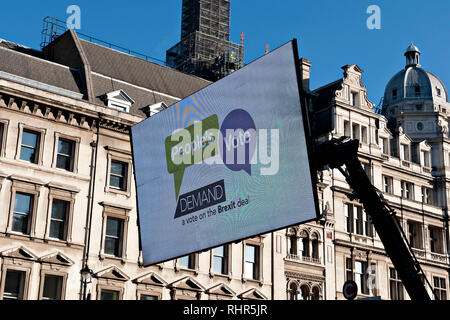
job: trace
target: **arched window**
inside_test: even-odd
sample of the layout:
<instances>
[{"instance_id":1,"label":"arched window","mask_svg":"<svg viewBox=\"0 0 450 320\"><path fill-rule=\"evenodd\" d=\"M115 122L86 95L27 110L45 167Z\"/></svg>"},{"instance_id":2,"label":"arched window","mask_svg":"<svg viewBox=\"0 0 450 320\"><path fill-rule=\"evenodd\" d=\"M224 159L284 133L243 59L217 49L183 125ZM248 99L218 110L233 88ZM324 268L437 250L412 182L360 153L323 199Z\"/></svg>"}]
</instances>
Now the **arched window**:
<instances>
[{"instance_id":1,"label":"arched window","mask_svg":"<svg viewBox=\"0 0 450 320\"><path fill-rule=\"evenodd\" d=\"M320 289L318 287L315 287L312 289L311 300L320 300Z\"/></svg>"},{"instance_id":2,"label":"arched window","mask_svg":"<svg viewBox=\"0 0 450 320\"><path fill-rule=\"evenodd\" d=\"M297 255L298 254L297 249L297 237L294 233L294 235L291 235L289 238L290 243L289 254L293 255Z\"/></svg>"},{"instance_id":3,"label":"arched window","mask_svg":"<svg viewBox=\"0 0 450 320\"><path fill-rule=\"evenodd\" d=\"M319 259L319 241L318 239L314 239L313 241L312 239L312 256L310 256L314 259Z\"/></svg>"},{"instance_id":4,"label":"arched window","mask_svg":"<svg viewBox=\"0 0 450 320\"><path fill-rule=\"evenodd\" d=\"M310 241L308 237L304 237L306 238L302 238L302 256L305 257L310 257L309 241Z\"/></svg>"},{"instance_id":5,"label":"arched window","mask_svg":"<svg viewBox=\"0 0 450 320\"><path fill-rule=\"evenodd\" d=\"M306 285L302 285L300 288L300 291L298 296L298 300L309 300L309 289Z\"/></svg>"},{"instance_id":6,"label":"arched window","mask_svg":"<svg viewBox=\"0 0 450 320\"><path fill-rule=\"evenodd\" d=\"M288 295L288 299L291 300L297 300L298 298L298 288L297 284L293 282L289 286Z\"/></svg>"}]
</instances>

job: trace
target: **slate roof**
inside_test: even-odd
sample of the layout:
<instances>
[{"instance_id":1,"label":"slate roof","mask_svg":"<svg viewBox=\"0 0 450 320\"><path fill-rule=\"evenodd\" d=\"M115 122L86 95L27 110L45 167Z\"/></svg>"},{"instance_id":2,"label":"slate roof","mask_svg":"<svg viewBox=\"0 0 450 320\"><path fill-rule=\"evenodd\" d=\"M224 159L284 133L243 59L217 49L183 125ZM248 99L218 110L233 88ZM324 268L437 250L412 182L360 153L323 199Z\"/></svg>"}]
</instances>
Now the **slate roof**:
<instances>
[{"instance_id":1,"label":"slate roof","mask_svg":"<svg viewBox=\"0 0 450 320\"><path fill-rule=\"evenodd\" d=\"M147 106L162 102L169 106L209 85L209 81L190 75L182 73L174 69L156 64L119 51L80 39L78 39L86 56L91 72L88 76L91 80L95 105L107 106L104 96L108 93L121 89L127 93L135 102L130 109L130 113L137 116L145 117L145 113L141 109ZM63 40L61 46L55 45L52 50L59 50L58 55L63 57L58 64L45 59L43 52L29 48L0 39L0 71L24 78L36 81L84 95L85 100L87 96L85 78L78 65L72 65L72 69L66 65L73 61L79 61L80 53L75 49L68 50L67 48L77 48L73 45L66 46L68 42L73 41L69 31L59 37Z\"/></svg>"},{"instance_id":2,"label":"slate roof","mask_svg":"<svg viewBox=\"0 0 450 320\"><path fill-rule=\"evenodd\" d=\"M22 50L15 50L14 47L9 46L2 42L0 48L0 71L24 78L44 83L53 86L82 94L84 93L84 89L79 70L73 69L44 60L35 56L20 52Z\"/></svg>"},{"instance_id":3,"label":"slate roof","mask_svg":"<svg viewBox=\"0 0 450 320\"><path fill-rule=\"evenodd\" d=\"M172 96L182 98L186 97L207 86L210 82L206 80L190 75L185 74L168 67L163 66L105 47L84 40L80 40L91 67L91 71L122 81L138 86L146 88Z\"/></svg>"}]
</instances>

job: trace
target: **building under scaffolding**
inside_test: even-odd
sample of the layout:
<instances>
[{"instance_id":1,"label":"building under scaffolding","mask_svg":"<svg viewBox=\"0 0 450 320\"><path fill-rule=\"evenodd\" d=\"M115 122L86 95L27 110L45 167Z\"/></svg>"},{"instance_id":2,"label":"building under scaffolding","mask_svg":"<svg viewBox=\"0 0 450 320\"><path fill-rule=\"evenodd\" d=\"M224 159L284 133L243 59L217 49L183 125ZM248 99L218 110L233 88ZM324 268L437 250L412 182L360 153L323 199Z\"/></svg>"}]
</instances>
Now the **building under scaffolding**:
<instances>
[{"instance_id":1,"label":"building under scaffolding","mask_svg":"<svg viewBox=\"0 0 450 320\"><path fill-rule=\"evenodd\" d=\"M215 81L225 76L242 67L244 62L244 38L242 33L240 44L230 42L230 0L183 0L181 32L181 41L166 52L166 61L167 65L184 72L192 74L213 81Z\"/></svg>"}]
</instances>

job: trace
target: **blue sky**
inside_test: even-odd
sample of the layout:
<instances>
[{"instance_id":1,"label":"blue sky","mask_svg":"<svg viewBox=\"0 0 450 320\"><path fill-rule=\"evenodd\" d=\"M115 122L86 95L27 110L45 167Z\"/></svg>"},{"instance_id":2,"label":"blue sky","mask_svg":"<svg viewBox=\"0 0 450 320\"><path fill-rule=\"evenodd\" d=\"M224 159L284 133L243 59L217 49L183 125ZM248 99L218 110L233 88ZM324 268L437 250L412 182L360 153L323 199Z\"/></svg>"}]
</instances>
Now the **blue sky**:
<instances>
[{"instance_id":1,"label":"blue sky","mask_svg":"<svg viewBox=\"0 0 450 320\"><path fill-rule=\"evenodd\" d=\"M386 84L392 76L403 68L405 63L403 53L412 40L422 52L421 63L424 68L436 74L450 89L450 0L409 1L355 0L330 1L318 0L313 1L293 0L231 0L232 15L231 20L231 40L239 43L240 33L244 32L246 36L245 58L246 64L264 54L265 44L273 49L294 38L298 38L300 55L312 61L311 87L316 88L342 77L341 65L357 64L364 70L363 81L368 89L369 97L376 105L380 101ZM76 4L81 8L81 32L164 60L165 50L180 40L181 0L112 1L53 0L49 1L1 1L0 38L5 39L39 49L42 21L45 16L52 16L63 20L67 18L66 10L69 5ZM369 5L378 5L381 10L381 30L370 30L365 26L369 14L365 13Z\"/></svg>"}]
</instances>

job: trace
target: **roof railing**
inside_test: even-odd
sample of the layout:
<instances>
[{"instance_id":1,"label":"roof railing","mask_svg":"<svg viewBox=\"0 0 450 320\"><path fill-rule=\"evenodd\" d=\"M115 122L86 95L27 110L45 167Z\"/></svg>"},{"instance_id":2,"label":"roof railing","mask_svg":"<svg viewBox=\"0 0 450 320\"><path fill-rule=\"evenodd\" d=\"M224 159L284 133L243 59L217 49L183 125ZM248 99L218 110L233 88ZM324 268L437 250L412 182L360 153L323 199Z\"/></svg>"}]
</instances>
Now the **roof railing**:
<instances>
[{"instance_id":1,"label":"roof railing","mask_svg":"<svg viewBox=\"0 0 450 320\"><path fill-rule=\"evenodd\" d=\"M49 16L43 19L43 27L41 35L41 48L44 48L68 30L66 22ZM94 37L89 35L84 34L77 31L77 36L82 39L87 41L111 48L112 49L128 54L147 61L156 62L165 66L167 65L165 61L149 56L145 54L134 51L111 43Z\"/></svg>"}]
</instances>

